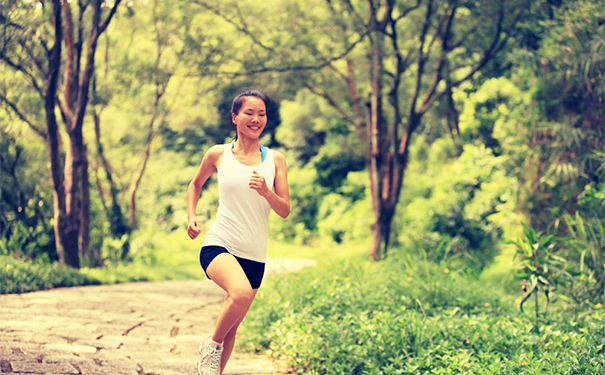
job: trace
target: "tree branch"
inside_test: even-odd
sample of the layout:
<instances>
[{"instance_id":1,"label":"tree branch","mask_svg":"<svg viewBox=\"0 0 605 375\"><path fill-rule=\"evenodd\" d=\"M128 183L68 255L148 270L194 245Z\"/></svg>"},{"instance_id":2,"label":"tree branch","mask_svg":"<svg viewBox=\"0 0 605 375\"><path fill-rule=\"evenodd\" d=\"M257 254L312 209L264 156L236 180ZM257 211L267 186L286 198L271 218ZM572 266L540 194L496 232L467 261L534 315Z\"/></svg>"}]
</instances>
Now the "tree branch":
<instances>
[{"instance_id":1,"label":"tree branch","mask_svg":"<svg viewBox=\"0 0 605 375\"><path fill-rule=\"evenodd\" d=\"M435 39L439 36L442 42L442 53L433 76L433 80L427 91L423 100L423 104L419 112L420 113L426 112L430 106L431 99L435 93L437 86L441 81L443 77L442 72L444 66L447 58L447 53L449 50L448 44L451 33L450 33L456 11L455 5L452 5L447 15L444 15L443 20L445 23L441 32L437 33Z\"/></svg>"},{"instance_id":2,"label":"tree branch","mask_svg":"<svg viewBox=\"0 0 605 375\"><path fill-rule=\"evenodd\" d=\"M6 104L19 118L19 119L27 124L33 131L44 139L46 138L47 134L41 129L34 125L19 109L16 104L9 100L5 95L0 92L0 100Z\"/></svg>"},{"instance_id":3,"label":"tree branch","mask_svg":"<svg viewBox=\"0 0 605 375\"><path fill-rule=\"evenodd\" d=\"M319 70L329 65L333 62L341 59L348 55L354 48L368 36L369 30L363 33L365 34L360 35L359 39L350 45L340 54L326 59L319 64L311 65L305 65L274 67L265 67L258 69L254 69L241 72L229 72L221 71L214 73L203 75L204 76L223 76L238 77L271 72L280 73L294 71L298 71Z\"/></svg>"},{"instance_id":4,"label":"tree branch","mask_svg":"<svg viewBox=\"0 0 605 375\"><path fill-rule=\"evenodd\" d=\"M395 26L400 20L405 18L408 14L412 12L413 10L418 9L421 4L422 0L417 0L416 4L405 10L396 18L394 20L393 25Z\"/></svg>"},{"instance_id":5,"label":"tree branch","mask_svg":"<svg viewBox=\"0 0 605 375\"><path fill-rule=\"evenodd\" d=\"M246 23L244 18L241 13L241 10L236 3L237 12L239 13L240 19L236 21L230 18L226 15L222 13L217 9L209 5L204 2L197 0L193 0L192 2L198 5L220 17L232 25L238 30L246 35L256 44L262 48L270 52L274 52L274 49L263 44L249 29Z\"/></svg>"},{"instance_id":6,"label":"tree branch","mask_svg":"<svg viewBox=\"0 0 605 375\"><path fill-rule=\"evenodd\" d=\"M78 81L78 70L76 66L76 61L74 37L74 32L73 19L70 2L66 1L63 1L64 25L64 35L63 39L65 43L66 53L64 80L64 94L67 107L70 111L74 111L74 108L77 97ZM72 126L70 122L68 129Z\"/></svg>"},{"instance_id":7,"label":"tree branch","mask_svg":"<svg viewBox=\"0 0 605 375\"><path fill-rule=\"evenodd\" d=\"M477 72L484 67L491 58L500 50L505 46L507 37L503 39L499 39L501 38L500 34L502 33L502 26L504 19L504 12L501 7L499 14L499 18L497 23L496 32L494 33L494 37L489 47L484 53L482 58L479 62L476 67L472 69L470 73L469 73L461 79L452 83L452 87L455 87L459 85L463 82L469 79Z\"/></svg>"},{"instance_id":8,"label":"tree branch","mask_svg":"<svg viewBox=\"0 0 605 375\"><path fill-rule=\"evenodd\" d=\"M31 74L26 68L19 64L12 61L9 57L2 53L0 54L0 58L8 64L11 67L15 70L20 72L25 75L29 79L32 86L38 93L43 99L44 95L44 91L38 85L36 77Z\"/></svg>"},{"instance_id":9,"label":"tree branch","mask_svg":"<svg viewBox=\"0 0 605 375\"><path fill-rule=\"evenodd\" d=\"M27 43L21 43L21 45L24 49L29 57L29 58L34 64L38 70L40 72L44 72L45 70L43 63L38 59L34 53L34 52L29 46Z\"/></svg>"},{"instance_id":10,"label":"tree branch","mask_svg":"<svg viewBox=\"0 0 605 375\"><path fill-rule=\"evenodd\" d=\"M426 61L424 55L424 47L426 38L430 24L430 20L432 16L432 7L434 1L430 0L427 6L427 8L424 22L420 37L420 45L418 49L418 66L417 71L416 82L410 108L410 117L416 113L416 104L418 100L420 93L422 82L422 78L424 74L424 68ZM408 129L409 133L415 129Z\"/></svg>"},{"instance_id":11,"label":"tree branch","mask_svg":"<svg viewBox=\"0 0 605 375\"><path fill-rule=\"evenodd\" d=\"M313 87L306 83L305 82L304 87L308 89L313 93L321 97L327 101L329 105L333 107L340 115L344 120L353 125L355 125L355 121L339 106L335 99L323 90Z\"/></svg>"},{"instance_id":12,"label":"tree branch","mask_svg":"<svg viewBox=\"0 0 605 375\"><path fill-rule=\"evenodd\" d=\"M113 17L117 11L117 9L122 0L115 0L114 4L109 14L106 19L103 23L99 28L99 35L103 33L107 28Z\"/></svg>"}]
</instances>

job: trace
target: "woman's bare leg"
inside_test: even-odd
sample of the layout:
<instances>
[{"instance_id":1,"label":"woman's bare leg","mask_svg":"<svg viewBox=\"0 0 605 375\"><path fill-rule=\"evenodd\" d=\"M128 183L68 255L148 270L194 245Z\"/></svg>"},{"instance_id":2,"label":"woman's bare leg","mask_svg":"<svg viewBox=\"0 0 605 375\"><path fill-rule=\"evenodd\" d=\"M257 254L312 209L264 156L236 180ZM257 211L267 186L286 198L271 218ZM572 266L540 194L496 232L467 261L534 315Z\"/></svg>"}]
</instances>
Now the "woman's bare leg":
<instances>
[{"instance_id":1,"label":"woman's bare leg","mask_svg":"<svg viewBox=\"0 0 605 375\"><path fill-rule=\"evenodd\" d=\"M217 256L210 264L207 269L208 276L227 293L226 298L218 318L212 338L216 342L223 343L223 353L221 361L221 372L224 367L233 349L236 331L248 310L256 294L257 290L253 290L245 274L238 261L230 254L224 253ZM228 334L233 330L232 335Z\"/></svg>"},{"instance_id":2,"label":"woman's bare leg","mask_svg":"<svg viewBox=\"0 0 605 375\"><path fill-rule=\"evenodd\" d=\"M223 373L225 366L229 359L233 351L237 330L240 324L244 320L245 314L230 330L225 337L223 344L223 349L221 361L221 374ZM258 290L258 289L253 290L255 296Z\"/></svg>"}]
</instances>

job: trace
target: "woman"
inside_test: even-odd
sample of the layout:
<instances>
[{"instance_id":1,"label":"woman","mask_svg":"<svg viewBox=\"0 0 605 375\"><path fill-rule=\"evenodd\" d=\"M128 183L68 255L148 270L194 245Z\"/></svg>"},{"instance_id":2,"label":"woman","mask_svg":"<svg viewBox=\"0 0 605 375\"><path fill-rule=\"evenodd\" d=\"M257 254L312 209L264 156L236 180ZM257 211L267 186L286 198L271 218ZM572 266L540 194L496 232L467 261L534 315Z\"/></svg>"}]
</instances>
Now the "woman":
<instances>
[{"instance_id":1,"label":"woman","mask_svg":"<svg viewBox=\"0 0 605 375\"><path fill-rule=\"evenodd\" d=\"M268 96L255 89L249 89L239 93L233 100L231 110L233 123L236 129L235 142L213 146L204 156L200 166L187 191L188 223L188 234L192 240L200 234L201 228L196 216L196 208L203 185L212 174L217 170L219 191L219 205L216 219L210 227L200 252L200 262L207 276L226 292L226 298L212 334L200 344L200 359L198 363L199 375L221 375L234 347L236 331L256 295L264 274L268 233L268 218L271 208L284 219L289 215L290 210L286 160L283 154L260 145L259 140L267 121Z\"/></svg>"}]
</instances>

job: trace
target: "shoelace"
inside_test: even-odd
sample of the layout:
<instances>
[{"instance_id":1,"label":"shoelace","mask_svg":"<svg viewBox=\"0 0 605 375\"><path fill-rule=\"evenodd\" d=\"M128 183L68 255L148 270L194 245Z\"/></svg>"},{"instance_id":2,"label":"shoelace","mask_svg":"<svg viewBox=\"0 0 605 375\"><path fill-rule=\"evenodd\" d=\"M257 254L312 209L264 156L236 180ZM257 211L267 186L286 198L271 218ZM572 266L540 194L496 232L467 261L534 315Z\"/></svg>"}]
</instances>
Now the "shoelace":
<instances>
[{"instance_id":1,"label":"shoelace","mask_svg":"<svg viewBox=\"0 0 605 375\"><path fill-rule=\"evenodd\" d=\"M209 344L209 351L210 357L208 361L210 369L214 370L218 370L220 366L220 361L222 352L219 352L218 347L213 346Z\"/></svg>"}]
</instances>

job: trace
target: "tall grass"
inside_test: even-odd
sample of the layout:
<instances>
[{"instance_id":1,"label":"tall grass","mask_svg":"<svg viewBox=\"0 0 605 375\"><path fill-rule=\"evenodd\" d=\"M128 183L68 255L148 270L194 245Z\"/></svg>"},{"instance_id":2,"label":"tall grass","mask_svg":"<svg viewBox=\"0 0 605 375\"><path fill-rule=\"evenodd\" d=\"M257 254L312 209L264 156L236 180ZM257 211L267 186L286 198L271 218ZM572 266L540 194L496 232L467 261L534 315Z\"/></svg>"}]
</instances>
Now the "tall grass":
<instances>
[{"instance_id":1,"label":"tall grass","mask_svg":"<svg viewBox=\"0 0 605 375\"><path fill-rule=\"evenodd\" d=\"M0 294L21 293L53 288L60 287L68 287L80 285L89 285L102 283L98 279L84 274L77 270L60 266L57 264L50 264L38 261L24 260L17 259L7 256L0 256Z\"/></svg>"},{"instance_id":2,"label":"tall grass","mask_svg":"<svg viewBox=\"0 0 605 375\"><path fill-rule=\"evenodd\" d=\"M268 353L283 359L296 373L305 374L598 374L605 372L605 327L602 307L586 311L581 317L572 319L561 312L554 312L544 318L542 334L533 333L531 316L519 312L514 296L507 295L500 288L451 269L422 260L390 257L388 262L375 263L357 260L328 263L295 274L272 277L265 283L245 321L244 329L245 337L244 348Z\"/></svg>"},{"instance_id":3,"label":"tall grass","mask_svg":"<svg viewBox=\"0 0 605 375\"><path fill-rule=\"evenodd\" d=\"M201 239L192 242L183 231L177 231L169 233L151 229L140 231L132 244L132 260L116 262L107 261L103 268L91 268L73 269L43 260L31 260L6 256L0 256L0 294L28 292L64 286L74 286L96 284L109 284L122 282L172 280L183 279L195 279L205 277L199 263L199 251L201 244Z\"/></svg>"}]
</instances>

